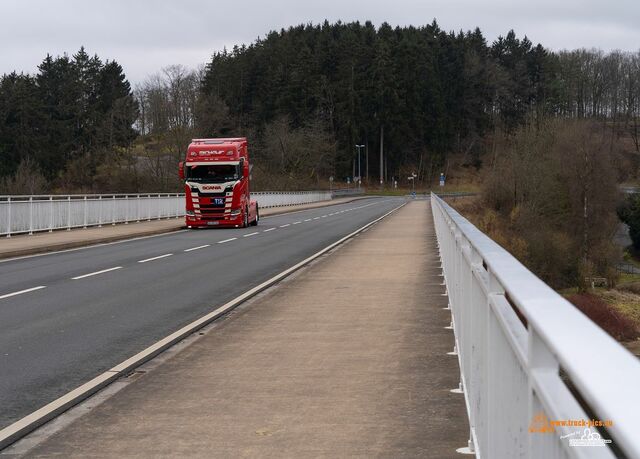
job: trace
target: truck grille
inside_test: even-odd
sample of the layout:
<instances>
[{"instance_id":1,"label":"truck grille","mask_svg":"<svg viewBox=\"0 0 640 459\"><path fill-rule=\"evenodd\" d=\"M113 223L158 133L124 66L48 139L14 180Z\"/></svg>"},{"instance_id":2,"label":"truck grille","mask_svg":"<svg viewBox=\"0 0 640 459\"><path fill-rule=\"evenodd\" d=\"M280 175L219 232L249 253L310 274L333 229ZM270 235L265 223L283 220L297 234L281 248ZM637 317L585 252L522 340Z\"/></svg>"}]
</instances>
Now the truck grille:
<instances>
[{"instance_id":1,"label":"truck grille","mask_svg":"<svg viewBox=\"0 0 640 459\"><path fill-rule=\"evenodd\" d=\"M228 216L231 209L232 196L232 192L221 193L192 193L192 200L196 217L203 220L222 220L226 216ZM222 199L222 203L216 202Z\"/></svg>"}]
</instances>

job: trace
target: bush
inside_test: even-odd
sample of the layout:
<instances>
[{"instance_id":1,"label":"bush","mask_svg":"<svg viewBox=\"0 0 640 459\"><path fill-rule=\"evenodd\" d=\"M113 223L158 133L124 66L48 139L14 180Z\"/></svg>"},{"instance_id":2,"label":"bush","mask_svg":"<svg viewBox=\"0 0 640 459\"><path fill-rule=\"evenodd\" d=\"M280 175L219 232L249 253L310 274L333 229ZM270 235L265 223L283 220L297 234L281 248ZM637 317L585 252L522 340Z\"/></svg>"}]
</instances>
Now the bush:
<instances>
[{"instance_id":1,"label":"bush","mask_svg":"<svg viewBox=\"0 0 640 459\"><path fill-rule=\"evenodd\" d=\"M575 294L566 298L577 307L583 313L615 339L621 341L632 341L640 337L640 330L635 322L622 314L613 307L601 299L594 295L585 293L586 294Z\"/></svg>"}]
</instances>

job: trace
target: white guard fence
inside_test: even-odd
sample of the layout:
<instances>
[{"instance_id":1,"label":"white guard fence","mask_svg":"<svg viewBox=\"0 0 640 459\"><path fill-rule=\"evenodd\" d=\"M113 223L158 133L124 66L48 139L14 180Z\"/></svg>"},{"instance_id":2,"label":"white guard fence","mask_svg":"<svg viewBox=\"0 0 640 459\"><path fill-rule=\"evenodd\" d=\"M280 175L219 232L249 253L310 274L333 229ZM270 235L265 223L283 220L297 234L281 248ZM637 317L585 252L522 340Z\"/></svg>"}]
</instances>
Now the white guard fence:
<instances>
[{"instance_id":1,"label":"white guard fence","mask_svg":"<svg viewBox=\"0 0 640 459\"><path fill-rule=\"evenodd\" d=\"M332 194L328 191L304 191L300 192L251 192L251 198L256 200L260 208L264 208L295 205L304 204L323 201L332 199Z\"/></svg>"},{"instance_id":2,"label":"white guard fence","mask_svg":"<svg viewBox=\"0 0 640 459\"><path fill-rule=\"evenodd\" d=\"M129 222L146 221L157 219L183 217L185 212L185 199L184 194L175 193L151 194L70 195L0 196L0 235L9 236L14 234L77 228ZM265 208L309 203L333 199L330 191L309 191L307 192L268 192L252 193L252 198L256 199L260 207Z\"/></svg>"},{"instance_id":3,"label":"white guard fence","mask_svg":"<svg viewBox=\"0 0 640 459\"><path fill-rule=\"evenodd\" d=\"M640 458L640 361L527 269L511 255L465 219L440 198L432 194L432 209L451 311L463 391L470 420L470 448L475 450L476 457L490 459L537 458ZM589 420L613 424L604 430L588 425Z\"/></svg>"}]
</instances>

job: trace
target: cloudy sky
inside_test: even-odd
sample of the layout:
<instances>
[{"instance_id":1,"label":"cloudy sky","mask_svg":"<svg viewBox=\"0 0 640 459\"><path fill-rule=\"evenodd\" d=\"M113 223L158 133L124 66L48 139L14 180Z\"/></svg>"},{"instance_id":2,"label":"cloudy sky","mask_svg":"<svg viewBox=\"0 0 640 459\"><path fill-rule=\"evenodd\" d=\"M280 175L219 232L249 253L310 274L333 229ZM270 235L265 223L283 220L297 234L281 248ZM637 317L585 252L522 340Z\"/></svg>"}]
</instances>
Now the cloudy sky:
<instances>
[{"instance_id":1,"label":"cloudy sky","mask_svg":"<svg viewBox=\"0 0 640 459\"><path fill-rule=\"evenodd\" d=\"M115 59L123 66L130 81L136 83L167 65L178 64L194 67L206 62L213 51L243 43L249 43L271 30L306 22L370 20L377 25L385 21L393 25L424 25L435 18L444 30L467 30L479 26L489 41L513 28L519 36L526 35L534 42L555 50L581 47L638 51L640 47L640 0L333 0L314 1L292 0L0 0L0 74L14 70L33 72L47 53L58 55L66 52L72 54L83 44L90 54L96 53L104 60Z\"/></svg>"}]
</instances>

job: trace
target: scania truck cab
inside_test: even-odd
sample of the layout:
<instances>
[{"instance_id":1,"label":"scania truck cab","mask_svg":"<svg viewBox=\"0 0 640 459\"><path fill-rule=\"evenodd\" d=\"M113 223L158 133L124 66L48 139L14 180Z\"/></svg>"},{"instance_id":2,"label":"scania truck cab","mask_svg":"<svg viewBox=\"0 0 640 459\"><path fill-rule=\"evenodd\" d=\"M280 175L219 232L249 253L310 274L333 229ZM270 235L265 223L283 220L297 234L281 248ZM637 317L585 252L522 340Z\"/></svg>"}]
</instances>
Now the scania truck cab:
<instances>
[{"instance_id":1,"label":"scania truck cab","mask_svg":"<svg viewBox=\"0 0 640 459\"><path fill-rule=\"evenodd\" d=\"M219 226L232 227L244 227L258 224L259 212L257 202L250 199L250 167L246 138L219 138L217 139L193 139L188 148L185 161L179 163L179 176L185 182L186 207L185 221L188 228Z\"/></svg>"}]
</instances>

